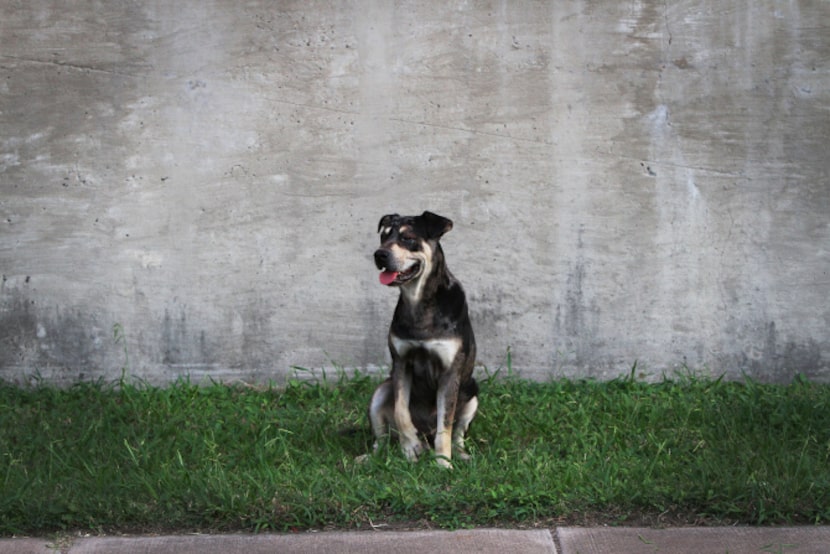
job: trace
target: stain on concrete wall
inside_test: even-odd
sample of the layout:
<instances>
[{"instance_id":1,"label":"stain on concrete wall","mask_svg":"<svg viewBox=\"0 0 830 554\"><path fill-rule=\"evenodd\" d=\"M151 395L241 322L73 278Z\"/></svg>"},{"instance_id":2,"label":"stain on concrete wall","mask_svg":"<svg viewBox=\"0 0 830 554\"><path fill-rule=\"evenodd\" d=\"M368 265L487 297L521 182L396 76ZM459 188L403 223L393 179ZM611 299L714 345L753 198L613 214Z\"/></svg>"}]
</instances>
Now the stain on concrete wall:
<instances>
[{"instance_id":1,"label":"stain on concrete wall","mask_svg":"<svg viewBox=\"0 0 830 554\"><path fill-rule=\"evenodd\" d=\"M830 165L826 145L830 130L830 4L815 1L543 2L278 2L183 1L116 4L88 1L61 8L43 0L5 6L0 31L0 377L21 381L35 374L60 382L120 375L128 349L130 373L156 383L182 377L281 381L296 366L382 368L387 362L385 335L396 297L377 283L371 257L379 215L432 210L456 220L444 243L450 266L467 288L483 364L494 371L510 349L515 370L529 377L572 376L614 377L637 367L653 378L683 368L784 381L799 373L830 381L830 254ZM124 342L113 341L114 325L123 329Z\"/></svg>"}]
</instances>

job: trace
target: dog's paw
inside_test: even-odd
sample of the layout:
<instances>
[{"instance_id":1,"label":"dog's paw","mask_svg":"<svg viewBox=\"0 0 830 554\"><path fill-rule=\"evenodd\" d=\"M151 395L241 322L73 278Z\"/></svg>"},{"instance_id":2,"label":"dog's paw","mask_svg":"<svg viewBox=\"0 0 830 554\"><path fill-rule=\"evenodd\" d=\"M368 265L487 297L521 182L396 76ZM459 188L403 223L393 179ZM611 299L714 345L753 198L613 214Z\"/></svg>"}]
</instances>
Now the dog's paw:
<instances>
[{"instance_id":1,"label":"dog's paw","mask_svg":"<svg viewBox=\"0 0 830 554\"><path fill-rule=\"evenodd\" d=\"M368 454L364 454L359 456L355 457L354 461L358 464L362 464L366 463L369 459L370 455Z\"/></svg>"},{"instance_id":2,"label":"dog's paw","mask_svg":"<svg viewBox=\"0 0 830 554\"><path fill-rule=\"evenodd\" d=\"M417 461L420 455L425 449L423 443L416 441L404 444L402 442L401 447L403 452L407 459L412 462Z\"/></svg>"},{"instance_id":3,"label":"dog's paw","mask_svg":"<svg viewBox=\"0 0 830 554\"><path fill-rule=\"evenodd\" d=\"M466 452L467 451L461 450L454 450L454 455L453 453L454 458L456 458L466 462L471 460L471 455Z\"/></svg>"},{"instance_id":4,"label":"dog's paw","mask_svg":"<svg viewBox=\"0 0 830 554\"><path fill-rule=\"evenodd\" d=\"M440 457L436 457L436 461L440 468L441 467L447 469L453 469L453 466L450 460L442 456Z\"/></svg>"}]
</instances>

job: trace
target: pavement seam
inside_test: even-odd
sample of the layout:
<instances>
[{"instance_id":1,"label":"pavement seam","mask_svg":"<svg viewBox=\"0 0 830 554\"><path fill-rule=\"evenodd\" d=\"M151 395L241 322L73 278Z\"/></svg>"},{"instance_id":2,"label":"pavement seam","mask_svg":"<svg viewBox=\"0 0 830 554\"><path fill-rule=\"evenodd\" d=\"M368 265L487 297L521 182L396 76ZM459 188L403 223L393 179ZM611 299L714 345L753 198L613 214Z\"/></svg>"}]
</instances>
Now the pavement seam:
<instances>
[{"instance_id":1,"label":"pavement seam","mask_svg":"<svg viewBox=\"0 0 830 554\"><path fill-rule=\"evenodd\" d=\"M553 528L549 530L554 546L555 554L563 554L561 543L559 536L558 527Z\"/></svg>"}]
</instances>

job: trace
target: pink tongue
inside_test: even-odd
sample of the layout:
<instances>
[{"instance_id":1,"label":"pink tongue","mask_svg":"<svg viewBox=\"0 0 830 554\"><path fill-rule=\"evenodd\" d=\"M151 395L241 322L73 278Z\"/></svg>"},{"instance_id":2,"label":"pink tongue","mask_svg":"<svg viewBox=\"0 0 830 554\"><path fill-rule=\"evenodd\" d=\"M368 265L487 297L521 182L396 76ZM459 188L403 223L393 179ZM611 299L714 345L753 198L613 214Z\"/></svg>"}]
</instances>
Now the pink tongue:
<instances>
[{"instance_id":1,"label":"pink tongue","mask_svg":"<svg viewBox=\"0 0 830 554\"><path fill-rule=\"evenodd\" d=\"M390 271L382 271L379 276L380 283L384 285L389 285L394 282L397 276L398 276L398 272Z\"/></svg>"}]
</instances>

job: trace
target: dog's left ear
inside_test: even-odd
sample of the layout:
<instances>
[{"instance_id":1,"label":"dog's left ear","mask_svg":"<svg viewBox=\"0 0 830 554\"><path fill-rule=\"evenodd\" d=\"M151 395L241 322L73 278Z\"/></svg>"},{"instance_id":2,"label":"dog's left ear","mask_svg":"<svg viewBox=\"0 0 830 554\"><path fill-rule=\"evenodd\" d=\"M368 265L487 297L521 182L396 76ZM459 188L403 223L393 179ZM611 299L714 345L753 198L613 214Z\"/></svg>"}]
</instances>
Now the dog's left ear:
<instances>
[{"instance_id":1,"label":"dog's left ear","mask_svg":"<svg viewBox=\"0 0 830 554\"><path fill-rule=\"evenodd\" d=\"M453 228L453 222L449 219L425 210L421 216L425 224L427 238L432 239L438 239Z\"/></svg>"}]
</instances>

